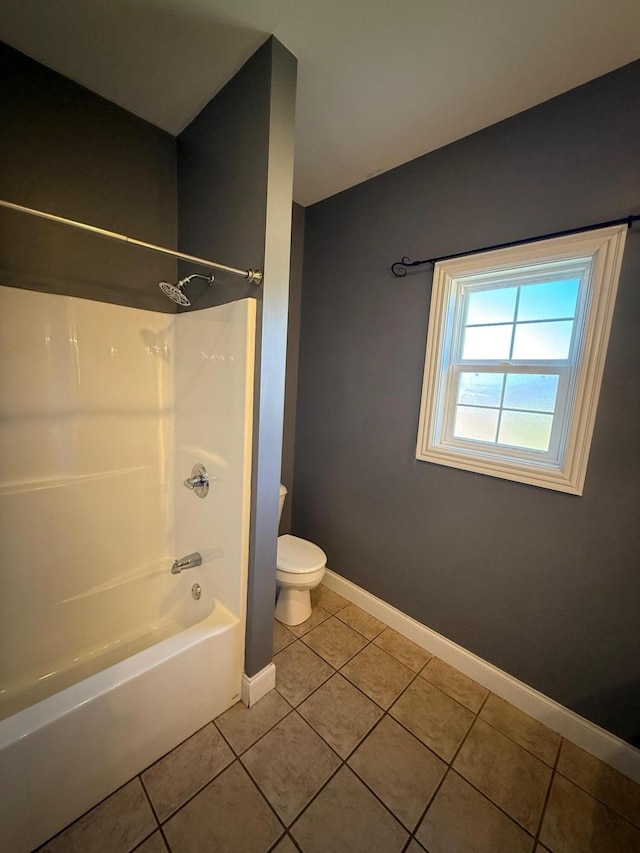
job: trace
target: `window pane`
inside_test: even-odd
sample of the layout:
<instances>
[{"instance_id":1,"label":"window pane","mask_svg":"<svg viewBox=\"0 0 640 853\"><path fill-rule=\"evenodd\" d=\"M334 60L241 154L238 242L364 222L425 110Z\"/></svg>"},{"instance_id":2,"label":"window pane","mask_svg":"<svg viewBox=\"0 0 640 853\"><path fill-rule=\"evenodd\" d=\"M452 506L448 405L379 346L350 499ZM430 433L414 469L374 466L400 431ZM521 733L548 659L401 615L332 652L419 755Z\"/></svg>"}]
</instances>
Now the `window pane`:
<instances>
[{"instance_id":1,"label":"window pane","mask_svg":"<svg viewBox=\"0 0 640 853\"><path fill-rule=\"evenodd\" d=\"M464 372L460 374L457 402L463 404L500 407L504 374L468 372Z\"/></svg>"},{"instance_id":2,"label":"window pane","mask_svg":"<svg viewBox=\"0 0 640 853\"><path fill-rule=\"evenodd\" d=\"M574 321L553 321L545 323L535 323L517 324L516 329L513 354L513 359L564 359L568 358Z\"/></svg>"},{"instance_id":3,"label":"window pane","mask_svg":"<svg viewBox=\"0 0 640 853\"><path fill-rule=\"evenodd\" d=\"M514 318L517 288L511 287L509 288L498 288L490 290L484 290L470 291L468 297L467 318L466 325L483 324L492 324L504 322L512 322Z\"/></svg>"},{"instance_id":4,"label":"window pane","mask_svg":"<svg viewBox=\"0 0 640 853\"><path fill-rule=\"evenodd\" d=\"M456 416L454 428L454 437L495 442L499 411L496 409L476 408L458 405L456 409Z\"/></svg>"},{"instance_id":5,"label":"window pane","mask_svg":"<svg viewBox=\"0 0 640 853\"><path fill-rule=\"evenodd\" d=\"M559 379L559 375L533 374L511 374L507 377L503 407L513 409L524 409L533 411L554 412Z\"/></svg>"},{"instance_id":6,"label":"window pane","mask_svg":"<svg viewBox=\"0 0 640 853\"><path fill-rule=\"evenodd\" d=\"M511 324L503 326L487 326L466 328L464 332L463 352L462 359L485 360L507 360L509 356L512 328Z\"/></svg>"},{"instance_id":7,"label":"window pane","mask_svg":"<svg viewBox=\"0 0 640 853\"><path fill-rule=\"evenodd\" d=\"M522 286L518 309L518 321L529 320L539 320L574 317L580 281L579 279L567 280Z\"/></svg>"},{"instance_id":8,"label":"window pane","mask_svg":"<svg viewBox=\"0 0 640 853\"><path fill-rule=\"evenodd\" d=\"M545 414L538 414L521 412L503 411L500 428L499 443L535 450L548 451L549 445L553 416Z\"/></svg>"}]
</instances>

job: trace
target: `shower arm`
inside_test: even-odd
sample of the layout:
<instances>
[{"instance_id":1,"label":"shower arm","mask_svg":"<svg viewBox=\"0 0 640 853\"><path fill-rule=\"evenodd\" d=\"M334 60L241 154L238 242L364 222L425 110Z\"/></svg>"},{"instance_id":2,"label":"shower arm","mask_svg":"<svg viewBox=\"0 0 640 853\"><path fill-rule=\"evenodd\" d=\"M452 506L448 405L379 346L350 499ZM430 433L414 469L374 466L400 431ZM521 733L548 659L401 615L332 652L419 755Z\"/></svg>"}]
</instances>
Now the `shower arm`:
<instances>
[{"instance_id":1,"label":"shower arm","mask_svg":"<svg viewBox=\"0 0 640 853\"><path fill-rule=\"evenodd\" d=\"M249 282L257 285L261 284L263 277L263 271L250 269L244 270L210 261L210 260L190 255L157 245L138 240L134 238L84 223L20 205L0 199L0 206L18 212L42 218L46 220L73 227L104 237L136 246L144 249L171 256L177 259L240 276Z\"/></svg>"}]
</instances>

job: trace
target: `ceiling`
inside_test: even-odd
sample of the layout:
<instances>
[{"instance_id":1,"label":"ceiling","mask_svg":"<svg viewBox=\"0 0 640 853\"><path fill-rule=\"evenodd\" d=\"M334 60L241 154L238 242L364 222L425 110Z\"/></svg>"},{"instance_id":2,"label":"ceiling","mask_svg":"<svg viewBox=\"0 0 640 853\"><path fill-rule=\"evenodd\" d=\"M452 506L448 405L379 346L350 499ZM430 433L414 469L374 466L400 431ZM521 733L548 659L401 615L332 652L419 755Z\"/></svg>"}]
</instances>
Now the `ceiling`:
<instances>
[{"instance_id":1,"label":"ceiling","mask_svg":"<svg viewBox=\"0 0 640 853\"><path fill-rule=\"evenodd\" d=\"M57 0L2 0L0 7L0 39L112 101L174 134L182 130L272 32L299 60L294 199L305 206L512 115L640 57L640 0L384 0Z\"/></svg>"}]
</instances>

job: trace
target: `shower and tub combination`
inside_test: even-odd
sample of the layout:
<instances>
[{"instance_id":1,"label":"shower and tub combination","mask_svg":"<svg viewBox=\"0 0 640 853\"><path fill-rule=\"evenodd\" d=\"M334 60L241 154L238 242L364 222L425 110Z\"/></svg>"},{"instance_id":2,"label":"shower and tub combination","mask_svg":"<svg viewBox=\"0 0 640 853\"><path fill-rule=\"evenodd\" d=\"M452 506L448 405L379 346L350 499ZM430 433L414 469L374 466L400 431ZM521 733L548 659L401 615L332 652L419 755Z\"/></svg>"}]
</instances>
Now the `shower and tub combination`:
<instances>
[{"instance_id":1,"label":"shower and tub combination","mask_svg":"<svg viewBox=\"0 0 640 853\"><path fill-rule=\"evenodd\" d=\"M189 313L167 314L70 297L0 286L2 416L0 420L0 649L0 849L19 853L37 846L239 699L243 667L249 530L249 499L255 320L255 301L248 299ZM181 297L191 277L172 286Z\"/></svg>"}]
</instances>

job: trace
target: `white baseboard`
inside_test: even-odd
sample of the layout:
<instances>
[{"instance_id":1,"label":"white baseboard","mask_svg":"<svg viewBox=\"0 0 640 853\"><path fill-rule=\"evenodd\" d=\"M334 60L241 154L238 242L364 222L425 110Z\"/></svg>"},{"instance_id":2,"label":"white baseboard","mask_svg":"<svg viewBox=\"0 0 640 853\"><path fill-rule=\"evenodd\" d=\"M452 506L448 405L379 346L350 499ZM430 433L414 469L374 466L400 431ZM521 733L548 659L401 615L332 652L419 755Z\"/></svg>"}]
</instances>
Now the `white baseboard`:
<instances>
[{"instance_id":1,"label":"white baseboard","mask_svg":"<svg viewBox=\"0 0 640 853\"><path fill-rule=\"evenodd\" d=\"M401 634L473 679L494 693L640 784L640 751L616 736L596 725L417 621L348 580L327 569L323 582L326 586L377 618Z\"/></svg>"},{"instance_id":2,"label":"white baseboard","mask_svg":"<svg viewBox=\"0 0 640 853\"><path fill-rule=\"evenodd\" d=\"M242 676L241 683L241 699L243 703L249 707L253 705L275 687L276 679L276 668L273 661L255 675L250 677L245 672Z\"/></svg>"}]
</instances>

